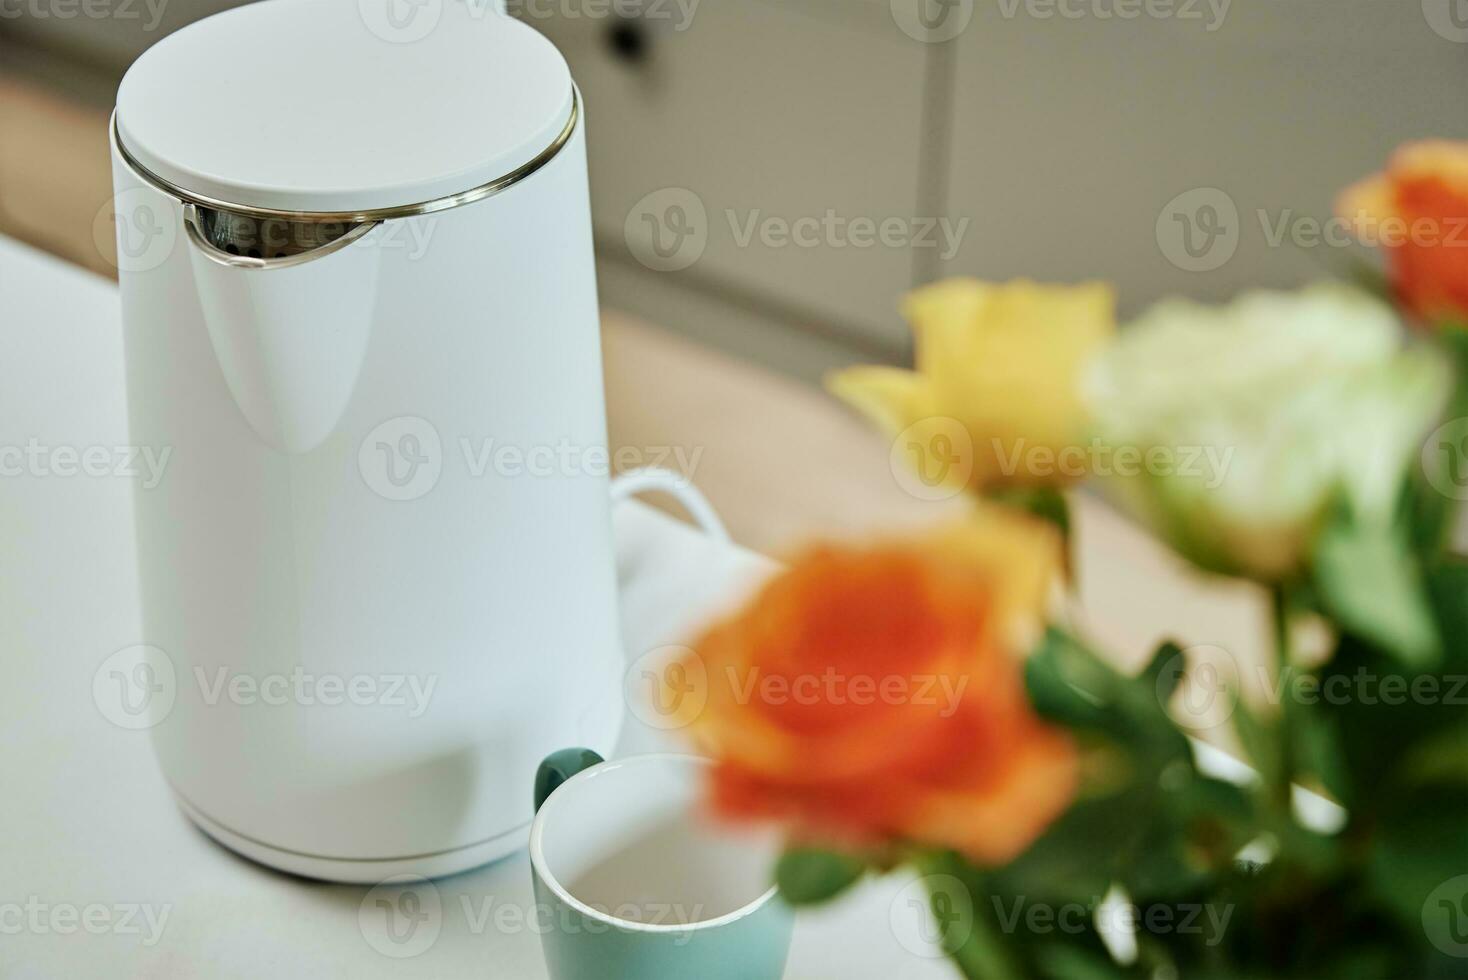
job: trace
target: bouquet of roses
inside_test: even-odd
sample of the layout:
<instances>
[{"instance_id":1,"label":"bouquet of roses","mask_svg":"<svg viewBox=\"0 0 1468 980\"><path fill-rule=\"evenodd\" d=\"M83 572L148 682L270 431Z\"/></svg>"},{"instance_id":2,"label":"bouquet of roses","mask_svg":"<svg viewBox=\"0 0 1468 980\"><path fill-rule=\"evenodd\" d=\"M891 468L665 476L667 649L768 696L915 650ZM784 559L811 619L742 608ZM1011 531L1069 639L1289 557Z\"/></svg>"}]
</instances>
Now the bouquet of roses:
<instances>
[{"instance_id":1,"label":"bouquet of roses","mask_svg":"<svg viewBox=\"0 0 1468 980\"><path fill-rule=\"evenodd\" d=\"M1393 245L1387 257L1394 304L1357 287L1326 283L1295 293L1252 293L1220 308L1166 301L1118 332L1109 287L947 281L917 291L905 306L916 336L916 371L859 367L834 376L832 390L888 432L925 485L963 487L973 514L956 525L874 546L824 545L801 555L748 605L692 643L710 691L688 731L718 763L710 791L716 811L734 819L783 821L790 841L775 876L791 904L829 902L866 875L915 867L929 892L944 951L963 975L987 980L1153 978L1310 978L1427 980L1468 976L1468 563L1450 548L1458 501L1468 497L1468 257L1439 235ZM1178 644L1164 644L1138 676L1115 671L1058 612L1067 585L1068 487L1087 479L1201 571L1259 582L1273 601L1272 673L1317 696L1227 705L1225 728L1253 771L1245 781L1213 776L1170 706L1198 666ZM1439 223L1468 220L1468 144L1404 146L1387 172L1342 196L1348 220ZM748 699L731 679L754 672L789 682L837 678L802 698ZM1133 909L1120 928L1098 912L1037 928L1012 913L1021 907L1102 909ZM1338 804L1326 820L1302 812L1306 788ZM1204 453L1211 466L1158 465L1183 453Z\"/></svg>"}]
</instances>

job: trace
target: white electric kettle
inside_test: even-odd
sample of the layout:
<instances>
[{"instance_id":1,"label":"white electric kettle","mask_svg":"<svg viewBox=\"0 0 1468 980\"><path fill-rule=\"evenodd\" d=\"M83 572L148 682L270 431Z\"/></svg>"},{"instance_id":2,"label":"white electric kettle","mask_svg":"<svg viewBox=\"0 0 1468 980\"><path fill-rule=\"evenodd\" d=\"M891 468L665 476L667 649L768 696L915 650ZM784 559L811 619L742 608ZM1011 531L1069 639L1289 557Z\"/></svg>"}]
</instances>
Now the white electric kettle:
<instances>
[{"instance_id":1,"label":"white electric kettle","mask_svg":"<svg viewBox=\"0 0 1468 980\"><path fill-rule=\"evenodd\" d=\"M208 18L159 41L131 67L119 89L112 141L132 442L170 452L163 481L136 494L145 639L173 687L170 707L151 729L162 769L185 812L212 836L253 859L300 874L348 882L451 873L497 858L525 844L535 767L546 754L572 744L609 752L624 714L599 341L581 104L564 59L540 34L493 9L456 0L266 0Z\"/></svg>"}]
</instances>

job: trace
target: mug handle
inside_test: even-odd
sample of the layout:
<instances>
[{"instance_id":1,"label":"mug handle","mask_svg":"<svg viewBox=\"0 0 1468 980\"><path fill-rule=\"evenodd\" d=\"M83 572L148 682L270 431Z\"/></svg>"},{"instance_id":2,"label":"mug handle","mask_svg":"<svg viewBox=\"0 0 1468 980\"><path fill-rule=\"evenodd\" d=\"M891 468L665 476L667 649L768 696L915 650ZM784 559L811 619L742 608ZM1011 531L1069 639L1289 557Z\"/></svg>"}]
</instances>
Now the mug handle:
<instances>
[{"instance_id":1,"label":"mug handle","mask_svg":"<svg viewBox=\"0 0 1468 980\"><path fill-rule=\"evenodd\" d=\"M720 542L730 541L728 533L717 513L704 495L684 477L670 470L654 467L645 467L626 471L611 481L610 492L614 501L650 491L663 492L675 498L704 533Z\"/></svg>"},{"instance_id":2,"label":"mug handle","mask_svg":"<svg viewBox=\"0 0 1468 980\"><path fill-rule=\"evenodd\" d=\"M570 748L558 751L546 757L539 767L535 778L534 791L534 807L537 812L552 793L562 784L579 773L605 761L597 752L584 748Z\"/></svg>"}]
</instances>

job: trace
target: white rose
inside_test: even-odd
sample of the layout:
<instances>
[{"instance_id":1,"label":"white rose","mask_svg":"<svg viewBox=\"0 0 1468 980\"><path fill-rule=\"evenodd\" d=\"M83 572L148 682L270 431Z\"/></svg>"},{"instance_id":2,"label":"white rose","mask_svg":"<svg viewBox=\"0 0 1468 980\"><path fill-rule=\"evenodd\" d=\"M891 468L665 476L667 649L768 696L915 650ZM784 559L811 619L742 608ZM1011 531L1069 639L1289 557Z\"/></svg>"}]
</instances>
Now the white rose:
<instances>
[{"instance_id":1,"label":"white rose","mask_svg":"<svg viewBox=\"0 0 1468 980\"><path fill-rule=\"evenodd\" d=\"M1360 521L1391 521L1406 471L1446 399L1451 374L1438 356L1424 347L1404 350L1401 326L1391 309L1364 292L1338 284L1320 284L1298 292L1254 292L1218 308L1175 299L1156 304L1093 363L1086 382L1086 400L1103 447L1163 450L1154 457L1178 464L1160 472L1113 476L1107 482L1124 504L1181 553L1206 568L1276 581L1300 569L1332 504L1343 499ZM1196 452L1192 467L1180 465Z\"/></svg>"}]
</instances>

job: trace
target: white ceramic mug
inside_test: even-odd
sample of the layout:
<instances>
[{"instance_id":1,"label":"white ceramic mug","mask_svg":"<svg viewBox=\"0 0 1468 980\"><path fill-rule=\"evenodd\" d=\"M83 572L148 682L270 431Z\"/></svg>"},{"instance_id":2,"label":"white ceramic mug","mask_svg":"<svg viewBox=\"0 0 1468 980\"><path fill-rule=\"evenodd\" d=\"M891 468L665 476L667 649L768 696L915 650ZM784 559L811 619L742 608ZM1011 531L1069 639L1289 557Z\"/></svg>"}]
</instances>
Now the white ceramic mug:
<instances>
[{"instance_id":1,"label":"white ceramic mug","mask_svg":"<svg viewBox=\"0 0 1468 980\"><path fill-rule=\"evenodd\" d=\"M552 913L542 940L551 980L689 980L777 980L783 974L794 918L770 881L780 844L773 834L740 833L701 816L698 798L710 761L689 755L654 754L607 762L589 750L573 749L553 754L542 765L535 787L537 814L531 829L530 854L537 901Z\"/></svg>"}]
</instances>

